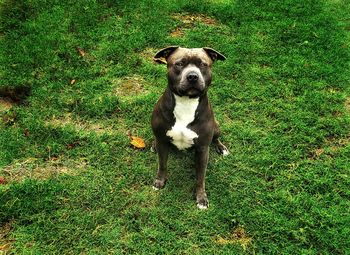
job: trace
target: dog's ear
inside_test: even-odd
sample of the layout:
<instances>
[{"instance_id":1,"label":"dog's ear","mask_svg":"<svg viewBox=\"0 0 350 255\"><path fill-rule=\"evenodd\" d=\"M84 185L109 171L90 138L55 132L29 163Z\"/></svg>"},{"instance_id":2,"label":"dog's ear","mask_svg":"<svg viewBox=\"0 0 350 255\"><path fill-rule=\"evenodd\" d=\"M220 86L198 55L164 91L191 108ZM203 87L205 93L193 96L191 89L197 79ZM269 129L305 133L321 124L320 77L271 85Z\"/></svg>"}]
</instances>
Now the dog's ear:
<instances>
[{"instance_id":1,"label":"dog's ear","mask_svg":"<svg viewBox=\"0 0 350 255\"><path fill-rule=\"evenodd\" d=\"M217 60L226 60L226 57L224 55L217 51L211 48L206 47L202 48L205 50L208 55L212 60L213 62Z\"/></svg>"},{"instance_id":2,"label":"dog's ear","mask_svg":"<svg viewBox=\"0 0 350 255\"><path fill-rule=\"evenodd\" d=\"M179 46L170 46L168 47L163 49L156 53L156 54L153 59L157 63L163 64L167 64L167 59L175 50L179 48Z\"/></svg>"}]
</instances>

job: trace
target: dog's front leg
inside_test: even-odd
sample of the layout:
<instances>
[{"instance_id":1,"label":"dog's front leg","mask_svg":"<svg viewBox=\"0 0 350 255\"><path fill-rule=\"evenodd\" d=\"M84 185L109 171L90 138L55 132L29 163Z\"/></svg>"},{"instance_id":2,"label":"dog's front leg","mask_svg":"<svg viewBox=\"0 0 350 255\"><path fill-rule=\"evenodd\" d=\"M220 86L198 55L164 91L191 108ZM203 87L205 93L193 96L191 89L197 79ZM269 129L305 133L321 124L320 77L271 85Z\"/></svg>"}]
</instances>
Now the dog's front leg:
<instances>
[{"instance_id":1,"label":"dog's front leg","mask_svg":"<svg viewBox=\"0 0 350 255\"><path fill-rule=\"evenodd\" d=\"M197 180L196 191L196 197L197 207L200 209L206 209L209 207L209 203L205 190L205 175L208 161L209 147L207 146L201 146L195 149L195 154L196 176Z\"/></svg>"},{"instance_id":2,"label":"dog's front leg","mask_svg":"<svg viewBox=\"0 0 350 255\"><path fill-rule=\"evenodd\" d=\"M169 151L169 144L163 143L156 139L156 143L155 143L158 156L158 168L156 177L154 182L153 187L156 190L162 189L164 187L167 180L167 163Z\"/></svg>"}]
</instances>

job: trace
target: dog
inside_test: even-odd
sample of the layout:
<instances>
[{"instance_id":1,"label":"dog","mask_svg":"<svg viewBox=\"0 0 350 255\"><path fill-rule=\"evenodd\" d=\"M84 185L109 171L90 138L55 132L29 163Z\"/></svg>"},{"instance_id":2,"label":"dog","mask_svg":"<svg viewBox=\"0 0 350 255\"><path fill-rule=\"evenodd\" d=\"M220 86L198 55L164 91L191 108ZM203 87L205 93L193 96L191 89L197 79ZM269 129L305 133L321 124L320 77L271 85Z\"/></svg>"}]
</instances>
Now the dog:
<instances>
[{"instance_id":1,"label":"dog","mask_svg":"<svg viewBox=\"0 0 350 255\"><path fill-rule=\"evenodd\" d=\"M161 50L154 56L154 60L159 63L167 64L167 73L168 85L165 91L156 104L152 115L151 124L155 139L153 146L158 155L158 168L153 187L156 190L164 188L167 180L167 163L170 146L174 146L180 150L184 150L193 147L195 151L196 191L196 201L198 209L206 209L210 206L205 189L205 176L208 160L209 146L212 142L215 146L217 151L224 156L229 154L228 149L219 141L220 131L218 124L215 120L213 111L208 99L207 92L211 84L212 76L211 68L213 63L218 60L226 60L225 56L217 51L208 47L200 48L184 48L176 46L171 46Z\"/></svg>"}]
</instances>

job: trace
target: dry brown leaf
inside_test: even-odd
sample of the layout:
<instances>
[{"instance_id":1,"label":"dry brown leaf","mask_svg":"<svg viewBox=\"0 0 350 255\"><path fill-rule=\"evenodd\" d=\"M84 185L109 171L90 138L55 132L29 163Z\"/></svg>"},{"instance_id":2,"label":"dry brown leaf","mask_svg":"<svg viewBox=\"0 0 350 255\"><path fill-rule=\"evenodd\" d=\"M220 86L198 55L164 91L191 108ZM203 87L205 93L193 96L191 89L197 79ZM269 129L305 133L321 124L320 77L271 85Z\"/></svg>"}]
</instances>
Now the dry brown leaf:
<instances>
[{"instance_id":1,"label":"dry brown leaf","mask_svg":"<svg viewBox=\"0 0 350 255\"><path fill-rule=\"evenodd\" d=\"M76 82L75 78L74 80L73 78L70 82L70 85L74 85Z\"/></svg>"},{"instance_id":2,"label":"dry brown leaf","mask_svg":"<svg viewBox=\"0 0 350 255\"><path fill-rule=\"evenodd\" d=\"M0 176L0 184L6 184L7 182L3 176Z\"/></svg>"},{"instance_id":3,"label":"dry brown leaf","mask_svg":"<svg viewBox=\"0 0 350 255\"><path fill-rule=\"evenodd\" d=\"M58 158L57 156L51 156L50 159L51 161L55 161L59 159Z\"/></svg>"},{"instance_id":4,"label":"dry brown leaf","mask_svg":"<svg viewBox=\"0 0 350 255\"><path fill-rule=\"evenodd\" d=\"M77 46L77 50L80 56L83 57L86 55L86 52L82 49L78 47Z\"/></svg>"},{"instance_id":5,"label":"dry brown leaf","mask_svg":"<svg viewBox=\"0 0 350 255\"><path fill-rule=\"evenodd\" d=\"M75 148L77 144L75 143L71 143L67 145L67 149L71 149Z\"/></svg>"},{"instance_id":6,"label":"dry brown leaf","mask_svg":"<svg viewBox=\"0 0 350 255\"><path fill-rule=\"evenodd\" d=\"M145 143L143 139L138 137L132 136L131 137L131 142L130 142L134 147L138 149L141 149L145 148Z\"/></svg>"},{"instance_id":7,"label":"dry brown leaf","mask_svg":"<svg viewBox=\"0 0 350 255\"><path fill-rule=\"evenodd\" d=\"M29 137L30 133L29 129L26 128L24 131L24 135L25 137Z\"/></svg>"},{"instance_id":8,"label":"dry brown leaf","mask_svg":"<svg viewBox=\"0 0 350 255\"><path fill-rule=\"evenodd\" d=\"M0 247L0 252L5 252L5 250L7 250L11 245L11 243L7 243L1 246ZM3 253L6 254L8 253Z\"/></svg>"}]
</instances>

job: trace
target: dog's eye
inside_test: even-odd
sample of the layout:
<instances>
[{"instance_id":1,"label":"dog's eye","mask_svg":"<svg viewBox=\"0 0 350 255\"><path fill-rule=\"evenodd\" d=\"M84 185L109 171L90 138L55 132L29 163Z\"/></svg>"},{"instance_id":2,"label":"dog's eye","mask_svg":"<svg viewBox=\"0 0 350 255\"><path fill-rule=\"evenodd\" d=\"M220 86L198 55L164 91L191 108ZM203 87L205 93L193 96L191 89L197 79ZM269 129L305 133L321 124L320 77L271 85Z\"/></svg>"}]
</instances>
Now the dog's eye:
<instances>
[{"instance_id":1,"label":"dog's eye","mask_svg":"<svg viewBox=\"0 0 350 255\"><path fill-rule=\"evenodd\" d=\"M201 62L200 65L200 67L207 67L209 65L207 63L203 62Z\"/></svg>"},{"instance_id":2,"label":"dog's eye","mask_svg":"<svg viewBox=\"0 0 350 255\"><path fill-rule=\"evenodd\" d=\"M181 62L176 62L175 65L179 67L182 67L184 65L183 62L179 61Z\"/></svg>"}]
</instances>

